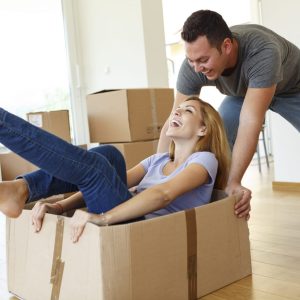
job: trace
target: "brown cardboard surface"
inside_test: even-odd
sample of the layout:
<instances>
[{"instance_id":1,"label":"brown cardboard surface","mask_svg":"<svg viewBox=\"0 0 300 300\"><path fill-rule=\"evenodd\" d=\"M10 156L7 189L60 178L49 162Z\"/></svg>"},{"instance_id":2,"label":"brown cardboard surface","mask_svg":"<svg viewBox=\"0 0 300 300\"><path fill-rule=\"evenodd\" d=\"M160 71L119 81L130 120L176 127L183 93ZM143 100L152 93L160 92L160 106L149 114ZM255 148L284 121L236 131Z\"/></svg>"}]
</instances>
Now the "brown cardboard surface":
<instances>
[{"instance_id":1,"label":"brown cardboard surface","mask_svg":"<svg viewBox=\"0 0 300 300\"><path fill-rule=\"evenodd\" d=\"M88 95L87 98L87 107L90 135L90 142L96 142L107 143L126 142L158 139L162 127L170 114L174 98L174 94L173 89L166 89L132 89L108 91L104 91Z\"/></svg>"},{"instance_id":2,"label":"brown cardboard surface","mask_svg":"<svg viewBox=\"0 0 300 300\"><path fill-rule=\"evenodd\" d=\"M126 164L126 168L129 169L133 167L147 157L148 157L156 153L158 143L158 139L150 141L133 142L127 143L119 143L111 144L114 146L122 153L125 159Z\"/></svg>"},{"instance_id":3,"label":"brown cardboard surface","mask_svg":"<svg viewBox=\"0 0 300 300\"><path fill-rule=\"evenodd\" d=\"M7 244L9 249L8 263L9 277L8 275L9 290L20 297L27 299L51 299L51 295L57 287L50 283L54 257L60 261L58 268L63 265L59 272L61 286L56 299L66 299L145 300L181 300L188 299L191 283L196 282L193 291L198 298L230 283L251 274L249 235L246 221L235 217L233 210L235 197L228 197L223 200L199 207L190 212L181 212L149 220L121 225L101 227L88 223L85 231L79 242L74 245L70 239L70 218L46 215L44 226L39 234L33 233L29 210L24 210L20 218L8 220ZM60 254L54 255L57 238L56 228L59 220L65 224L60 226L62 241ZM195 250L196 260L189 260L189 246ZM190 268L197 270L194 277L188 276ZM194 214L194 221L189 219Z\"/></svg>"},{"instance_id":4,"label":"brown cardboard surface","mask_svg":"<svg viewBox=\"0 0 300 300\"><path fill-rule=\"evenodd\" d=\"M0 153L0 161L2 172L2 180L6 181L7 180L11 180L15 179L18 175L27 174L25 173L31 172L38 169L36 166L27 161L16 154L12 152L6 152L4 153Z\"/></svg>"},{"instance_id":5,"label":"brown cardboard surface","mask_svg":"<svg viewBox=\"0 0 300 300\"><path fill-rule=\"evenodd\" d=\"M42 128L47 131L52 133L65 140L69 142L71 142L70 130L69 111L67 110L59 110L55 111L33 112L27 113L27 120L31 123L38 127Z\"/></svg>"},{"instance_id":6,"label":"brown cardboard surface","mask_svg":"<svg viewBox=\"0 0 300 300\"><path fill-rule=\"evenodd\" d=\"M18 219L18 223L14 224L8 221L9 227L8 262L9 267L8 272L8 289L13 291L18 297L26 299L50 299L51 291L50 277L52 265L53 249L55 234L56 216L50 215L44 220L43 229L43 234L36 234L33 229L30 218L26 218L22 217ZM18 233L14 234L14 230L19 230ZM34 278L34 282L30 281Z\"/></svg>"}]
</instances>

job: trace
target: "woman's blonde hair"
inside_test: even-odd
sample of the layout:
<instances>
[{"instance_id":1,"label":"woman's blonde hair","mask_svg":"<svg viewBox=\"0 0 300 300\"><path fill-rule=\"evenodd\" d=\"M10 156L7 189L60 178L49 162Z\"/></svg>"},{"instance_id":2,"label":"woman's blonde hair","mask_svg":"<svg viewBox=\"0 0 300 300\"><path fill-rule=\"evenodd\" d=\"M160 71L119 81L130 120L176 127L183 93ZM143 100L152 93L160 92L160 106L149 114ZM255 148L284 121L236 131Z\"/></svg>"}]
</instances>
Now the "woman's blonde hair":
<instances>
[{"instance_id":1,"label":"woman's blonde hair","mask_svg":"<svg viewBox=\"0 0 300 300\"><path fill-rule=\"evenodd\" d=\"M206 133L204 136L200 136L198 141L195 146L194 152L207 151L214 153L218 162L218 170L216 178L214 187L218 189L224 189L227 183L230 164L230 150L223 122L218 112L208 103L195 96L191 96L184 101L194 100L199 101L200 105L200 110L203 124L206 128ZM171 160L174 160L175 147L175 143L172 141L169 149L169 153Z\"/></svg>"}]
</instances>

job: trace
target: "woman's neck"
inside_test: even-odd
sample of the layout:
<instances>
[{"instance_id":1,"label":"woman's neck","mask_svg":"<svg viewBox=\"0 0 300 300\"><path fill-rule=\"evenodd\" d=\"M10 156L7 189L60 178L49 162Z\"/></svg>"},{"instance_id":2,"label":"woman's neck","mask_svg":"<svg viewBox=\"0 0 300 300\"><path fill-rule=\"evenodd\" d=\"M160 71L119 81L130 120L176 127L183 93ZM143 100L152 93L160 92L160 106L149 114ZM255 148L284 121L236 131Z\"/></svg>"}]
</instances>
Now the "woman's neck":
<instances>
[{"instance_id":1,"label":"woman's neck","mask_svg":"<svg viewBox=\"0 0 300 300\"><path fill-rule=\"evenodd\" d=\"M194 143L191 145L184 144L178 143L175 142L175 149L174 156L174 160L173 162L175 166L178 166L185 162L188 157L194 152L194 147L195 147Z\"/></svg>"}]
</instances>

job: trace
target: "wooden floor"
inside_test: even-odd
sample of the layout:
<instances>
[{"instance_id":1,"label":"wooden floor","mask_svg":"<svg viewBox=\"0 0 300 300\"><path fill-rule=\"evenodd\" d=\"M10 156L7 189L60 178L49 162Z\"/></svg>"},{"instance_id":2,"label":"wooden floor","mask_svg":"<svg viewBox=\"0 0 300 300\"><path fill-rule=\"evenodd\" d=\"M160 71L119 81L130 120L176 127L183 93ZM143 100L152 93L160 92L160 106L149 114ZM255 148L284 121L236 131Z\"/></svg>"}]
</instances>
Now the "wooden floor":
<instances>
[{"instance_id":1,"label":"wooden floor","mask_svg":"<svg viewBox=\"0 0 300 300\"><path fill-rule=\"evenodd\" d=\"M272 167L268 170L265 164L262 167L262 173L259 173L257 165L252 165L248 170L244 181L244 185L252 189L253 193L251 218L249 222L253 275L252 275L215 292L202 298L202 300L257 300L300 299L300 193L284 192L276 192L272 190L272 184L273 174ZM5 241L4 218L0 215L0 300L14 299L6 290L5 251Z\"/></svg>"}]
</instances>

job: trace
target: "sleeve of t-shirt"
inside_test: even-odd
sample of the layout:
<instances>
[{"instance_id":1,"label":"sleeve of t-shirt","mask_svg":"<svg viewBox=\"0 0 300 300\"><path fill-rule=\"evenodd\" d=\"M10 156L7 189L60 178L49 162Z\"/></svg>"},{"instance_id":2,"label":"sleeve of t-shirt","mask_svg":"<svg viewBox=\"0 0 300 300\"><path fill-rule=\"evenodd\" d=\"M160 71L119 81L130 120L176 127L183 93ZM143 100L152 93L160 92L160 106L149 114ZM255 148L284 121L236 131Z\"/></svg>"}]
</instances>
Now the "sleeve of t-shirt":
<instances>
[{"instance_id":1,"label":"sleeve of t-shirt","mask_svg":"<svg viewBox=\"0 0 300 300\"><path fill-rule=\"evenodd\" d=\"M191 95L199 95L200 93L201 87L207 84L207 82L206 78L202 73L198 73L194 71L194 70L189 64L187 60L188 59L185 59L182 64L179 71L177 79L176 88L179 92L183 94L188 96Z\"/></svg>"},{"instance_id":2,"label":"sleeve of t-shirt","mask_svg":"<svg viewBox=\"0 0 300 300\"><path fill-rule=\"evenodd\" d=\"M142 164L143 168L144 168L145 172L147 172L149 168L152 164L155 159L157 159L157 158L160 154L158 153L153 155L152 155L146 158L139 163Z\"/></svg>"},{"instance_id":3,"label":"sleeve of t-shirt","mask_svg":"<svg viewBox=\"0 0 300 300\"><path fill-rule=\"evenodd\" d=\"M281 56L279 51L276 47L271 44L258 52L254 55L248 60L248 74L249 82L248 87L253 88L264 88L269 87L281 81L283 77L282 70L281 66L282 66Z\"/></svg>"},{"instance_id":4,"label":"sleeve of t-shirt","mask_svg":"<svg viewBox=\"0 0 300 300\"><path fill-rule=\"evenodd\" d=\"M188 161L188 165L194 163L202 165L207 171L210 177L209 184L214 183L216 178L218 167L218 162L214 154L210 152L197 152L193 154L192 154L189 160Z\"/></svg>"}]
</instances>

